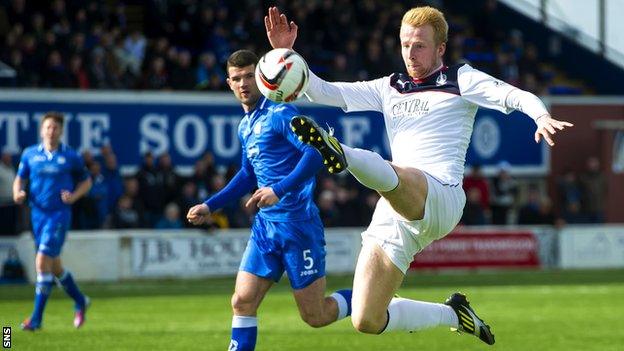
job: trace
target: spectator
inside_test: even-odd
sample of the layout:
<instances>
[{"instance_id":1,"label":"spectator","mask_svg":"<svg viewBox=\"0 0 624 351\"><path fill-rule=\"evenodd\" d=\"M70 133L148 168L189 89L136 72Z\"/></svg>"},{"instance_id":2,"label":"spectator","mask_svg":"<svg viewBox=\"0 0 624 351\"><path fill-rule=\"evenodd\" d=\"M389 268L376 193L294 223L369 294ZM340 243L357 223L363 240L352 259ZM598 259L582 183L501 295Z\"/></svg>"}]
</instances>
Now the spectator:
<instances>
[{"instance_id":1,"label":"spectator","mask_svg":"<svg viewBox=\"0 0 624 351\"><path fill-rule=\"evenodd\" d=\"M183 228L183 224L180 218L180 209L177 204L173 203L168 203L165 208L164 212L164 216L155 224L155 229L179 229Z\"/></svg>"},{"instance_id":2,"label":"spectator","mask_svg":"<svg viewBox=\"0 0 624 351\"><path fill-rule=\"evenodd\" d=\"M110 145L104 145L101 149L104 165L102 172L105 181L107 192L108 192L107 201L108 212L111 213L114 209L120 196L124 193L124 188L123 181L118 168L116 155L114 154Z\"/></svg>"},{"instance_id":3,"label":"spectator","mask_svg":"<svg viewBox=\"0 0 624 351\"><path fill-rule=\"evenodd\" d=\"M373 214L377 204L380 198L379 193L371 191L366 191L364 198L364 205L362 208L362 213L359 220L363 223L370 223Z\"/></svg>"},{"instance_id":4,"label":"spectator","mask_svg":"<svg viewBox=\"0 0 624 351\"><path fill-rule=\"evenodd\" d=\"M154 162L154 156L148 151L144 156L144 162L141 169L137 174L137 178L139 186L139 196L143 203L145 208L145 218L148 226L153 228L153 226L161 215L165 205L166 195L162 190L164 187L164 181L161 173L156 168Z\"/></svg>"},{"instance_id":5,"label":"spectator","mask_svg":"<svg viewBox=\"0 0 624 351\"><path fill-rule=\"evenodd\" d=\"M482 225L486 224L486 220L485 211L482 204L482 192L476 187L472 187L467 190L466 202L461 220L461 223L465 225Z\"/></svg>"},{"instance_id":6,"label":"spectator","mask_svg":"<svg viewBox=\"0 0 624 351\"><path fill-rule=\"evenodd\" d=\"M89 89L90 85L87 73L83 66L82 58L78 55L71 56L70 65L70 73L69 71L70 79L70 85L72 88L76 88L84 90Z\"/></svg>"},{"instance_id":7,"label":"spectator","mask_svg":"<svg viewBox=\"0 0 624 351\"><path fill-rule=\"evenodd\" d=\"M490 207L490 195L489 184L486 178L482 174L480 165L473 165L469 174L465 177L463 181L463 185L464 191L468 194L470 190L474 188L478 190L479 194L479 198L480 204L484 212L485 218L489 217Z\"/></svg>"},{"instance_id":8,"label":"spectator","mask_svg":"<svg viewBox=\"0 0 624 351\"><path fill-rule=\"evenodd\" d=\"M89 67L88 77L91 87L98 89L110 89L113 85L110 80L112 75L106 64L105 59L105 53L102 48L94 49L91 55L91 63Z\"/></svg>"},{"instance_id":9,"label":"spectator","mask_svg":"<svg viewBox=\"0 0 624 351\"><path fill-rule=\"evenodd\" d=\"M190 208L200 202L201 200L197 195L197 187L195 183L191 181L188 181L183 184L181 193L177 199L177 203L180 209L181 213L187 213ZM190 228L194 226L186 221L184 221L184 226Z\"/></svg>"},{"instance_id":10,"label":"spectator","mask_svg":"<svg viewBox=\"0 0 624 351\"><path fill-rule=\"evenodd\" d=\"M562 208L561 214L566 223L581 223L585 222L582 212L581 204L582 194L576 173L572 170L567 170L564 174L558 181L558 187L560 198L560 204Z\"/></svg>"},{"instance_id":11,"label":"spectator","mask_svg":"<svg viewBox=\"0 0 624 351\"><path fill-rule=\"evenodd\" d=\"M18 221L17 212L18 208L13 201L12 186L16 173L12 163L12 159L10 154L4 151L0 157L0 235L7 234L12 235L17 233L17 225Z\"/></svg>"},{"instance_id":12,"label":"spectator","mask_svg":"<svg viewBox=\"0 0 624 351\"><path fill-rule=\"evenodd\" d=\"M142 212L137 202L131 197L124 194L119 199L116 207L113 212L112 219L112 223L111 227L116 229L143 228Z\"/></svg>"},{"instance_id":13,"label":"spectator","mask_svg":"<svg viewBox=\"0 0 624 351\"><path fill-rule=\"evenodd\" d=\"M506 162L501 162L499 165L499 172L493 182L493 196L491 208L492 212L492 224L502 225L509 224L508 217L510 210L515 203L518 190L518 185L516 180L512 178L509 172L510 165Z\"/></svg>"},{"instance_id":14,"label":"spectator","mask_svg":"<svg viewBox=\"0 0 624 351\"><path fill-rule=\"evenodd\" d=\"M520 208L518 218L518 224L523 225L538 225L543 224L554 225L556 222L556 218L553 211L551 201L546 197L542 196L537 188L531 187L528 192L527 198L527 202Z\"/></svg>"},{"instance_id":15,"label":"spectator","mask_svg":"<svg viewBox=\"0 0 624 351\"><path fill-rule=\"evenodd\" d=\"M97 161L93 161L87 166L92 180L92 186L88 193L80 200L76 204L74 211L76 214L77 228L82 229L97 229L102 228L108 214L108 191L104 177L101 172L101 164Z\"/></svg>"},{"instance_id":16,"label":"spectator","mask_svg":"<svg viewBox=\"0 0 624 351\"><path fill-rule=\"evenodd\" d=\"M211 52L205 52L200 57L198 66L196 72L197 89L207 90L205 89L214 90L220 90L224 88L226 79L225 73L217 64L215 55Z\"/></svg>"},{"instance_id":17,"label":"spectator","mask_svg":"<svg viewBox=\"0 0 624 351\"><path fill-rule=\"evenodd\" d=\"M589 157L586 162L586 170L580 176L580 182L583 193L582 198L584 217L591 223L604 223L604 207L606 202L607 188L607 184L605 176L601 170L600 165L600 160L596 157Z\"/></svg>"},{"instance_id":18,"label":"spectator","mask_svg":"<svg viewBox=\"0 0 624 351\"><path fill-rule=\"evenodd\" d=\"M357 199L357 190L352 186L347 188L342 186L337 188L335 202L339 215L336 224L337 226L348 227L362 225L364 224L359 217L361 210L361 206Z\"/></svg>"},{"instance_id":19,"label":"spectator","mask_svg":"<svg viewBox=\"0 0 624 351\"><path fill-rule=\"evenodd\" d=\"M148 70L144 76L143 83L143 88L149 90L161 90L169 88L169 75L166 69L165 62L164 58L160 57L155 57L150 63Z\"/></svg>"},{"instance_id":20,"label":"spectator","mask_svg":"<svg viewBox=\"0 0 624 351\"><path fill-rule=\"evenodd\" d=\"M320 216L324 226L329 227L337 226L339 222L340 218L340 214L336 206L335 195L332 191L325 190L320 193L316 202L320 212Z\"/></svg>"},{"instance_id":21,"label":"spectator","mask_svg":"<svg viewBox=\"0 0 624 351\"><path fill-rule=\"evenodd\" d=\"M158 158L158 166L157 168L158 176L162 181L163 188L159 191L164 192L165 202L169 203L173 201L178 197L179 191L180 181L180 177L176 174L172 164L170 155L167 153L162 153Z\"/></svg>"},{"instance_id":22,"label":"spectator","mask_svg":"<svg viewBox=\"0 0 624 351\"><path fill-rule=\"evenodd\" d=\"M47 65L43 75L43 79L42 82L43 86L53 88L67 88L72 86L70 75L67 69L63 63L61 55L59 51L54 50L48 55Z\"/></svg>"},{"instance_id":23,"label":"spectator","mask_svg":"<svg viewBox=\"0 0 624 351\"><path fill-rule=\"evenodd\" d=\"M189 51L183 50L178 55L177 60L174 64L172 71L171 78L171 88L178 90L192 90L196 85L196 78L191 65L191 55Z\"/></svg>"}]
</instances>

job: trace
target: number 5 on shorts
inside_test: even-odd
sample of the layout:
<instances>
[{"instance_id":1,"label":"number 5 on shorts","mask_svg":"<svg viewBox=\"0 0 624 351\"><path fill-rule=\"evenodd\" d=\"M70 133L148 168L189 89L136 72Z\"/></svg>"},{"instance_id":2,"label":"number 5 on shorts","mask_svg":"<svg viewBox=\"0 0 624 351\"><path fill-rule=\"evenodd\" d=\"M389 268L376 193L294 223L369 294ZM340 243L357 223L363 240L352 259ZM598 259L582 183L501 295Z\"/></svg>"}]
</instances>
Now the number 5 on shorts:
<instances>
[{"instance_id":1,"label":"number 5 on shorts","mask_svg":"<svg viewBox=\"0 0 624 351\"><path fill-rule=\"evenodd\" d=\"M310 257L311 251L310 249L306 249L308 250L303 250L303 258L306 263L307 264L303 267L307 270L312 268L314 264L314 261L312 257Z\"/></svg>"}]
</instances>

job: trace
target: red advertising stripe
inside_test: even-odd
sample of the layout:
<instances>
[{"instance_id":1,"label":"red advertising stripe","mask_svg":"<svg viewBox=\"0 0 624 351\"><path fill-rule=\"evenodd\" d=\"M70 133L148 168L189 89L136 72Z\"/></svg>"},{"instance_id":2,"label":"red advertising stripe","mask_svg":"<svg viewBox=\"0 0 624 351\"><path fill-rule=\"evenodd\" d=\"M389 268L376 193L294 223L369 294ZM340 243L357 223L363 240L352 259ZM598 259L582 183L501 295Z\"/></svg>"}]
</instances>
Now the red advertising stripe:
<instances>
[{"instance_id":1,"label":"red advertising stripe","mask_svg":"<svg viewBox=\"0 0 624 351\"><path fill-rule=\"evenodd\" d=\"M426 268L483 268L506 267L539 267L538 244L537 239L531 232L523 231L512 231L510 232L472 232L468 233L454 232L442 239L434 242L421 252L417 254L411 265L411 269Z\"/></svg>"}]
</instances>

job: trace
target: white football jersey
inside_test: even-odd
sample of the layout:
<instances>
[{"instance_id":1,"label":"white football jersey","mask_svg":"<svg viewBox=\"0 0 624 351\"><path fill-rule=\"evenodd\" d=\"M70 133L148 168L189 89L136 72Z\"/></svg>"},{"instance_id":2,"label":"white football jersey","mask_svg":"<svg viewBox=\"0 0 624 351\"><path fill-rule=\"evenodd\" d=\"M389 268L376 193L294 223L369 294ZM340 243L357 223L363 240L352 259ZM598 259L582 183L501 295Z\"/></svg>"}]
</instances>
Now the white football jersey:
<instances>
[{"instance_id":1,"label":"white football jersey","mask_svg":"<svg viewBox=\"0 0 624 351\"><path fill-rule=\"evenodd\" d=\"M511 91L517 88L465 64L448 67L444 66L427 78L420 80L414 80L406 74L398 73L371 81L348 83L330 83L339 89L343 102L342 107L346 112L363 111L378 111L383 113L387 133L390 143L393 163L399 166L416 168L426 172L445 184L453 185L460 184L463 178L465 158L472 131L475 116L478 106L497 110L508 114L514 110L506 106L506 98ZM323 91L307 91L312 101L323 103Z\"/></svg>"}]
</instances>

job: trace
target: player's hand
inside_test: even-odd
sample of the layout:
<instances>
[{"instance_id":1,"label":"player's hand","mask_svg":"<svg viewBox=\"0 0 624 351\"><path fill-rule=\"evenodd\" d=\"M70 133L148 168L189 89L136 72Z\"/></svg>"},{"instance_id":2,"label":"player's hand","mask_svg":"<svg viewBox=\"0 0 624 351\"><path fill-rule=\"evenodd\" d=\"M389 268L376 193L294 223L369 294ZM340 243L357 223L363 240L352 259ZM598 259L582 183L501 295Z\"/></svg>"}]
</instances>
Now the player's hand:
<instances>
[{"instance_id":1,"label":"player's hand","mask_svg":"<svg viewBox=\"0 0 624 351\"><path fill-rule=\"evenodd\" d=\"M13 194L13 199L16 204L23 204L27 196L26 192L23 190L21 190L16 193Z\"/></svg>"},{"instance_id":2,"label":"player's hand","mask_svg":"<svg viewBox=\"0 0 624 351\"><path fill-rule=\"evenodd\" d=\"M62 202L69 205L73 204L76 200L73 195L73 193L67 190L62 190L61 192L61 196Z\"/></svg>"},{"instance_id":3,"label":"player's hand","mask_svg":"<svg viewBox=\"0 0 624 351\"><path fill-rule=\"evenodd\" d=\"M259 208L268 207L273 205L279 201L279 198L275 194L272 188L268 187L264 187L257 190L251 197L247 202L245 206L249 208L256 206Z\"/></svg>"},{"instance_id":4,"label":"player's hand","mask_svg":"<svg viewBox=\"0 0 624 351\"><path fill-rule=\"evenodd\" d=\"M190 208L188 212L186 217L189 222L194 225L200 225L205 223L209 221L211 212L209 208L206 204L202 203L194 206Z\"/></svg>"},{"instance_id":5,"label":"player's hand","mask_svg":"<svg viewBox=\"0 0 624 351\"><path fill-rule=\"evenodd\" d=\"M573 124L565 121L561 121L553 119L550 115L543 115L536 120L537 125L537 129L534 136L537 144L543 138L551 146L555 145L553 139L552 141L552 137L558 130L562 130L566 127L572 127Z\"/></svg>"},{"instance_id":6,"label":"player's hand","mask_svg":"<svg viewBox=\"0 0 624 351\"><path fill-rule=\"evenodd\" d=\"M292 21L289 22L285 15L280 13L277 7L270 7L267 14L264 18L265 27L268 39L273 48L285 48L292 49L297 36L298 26Z\"/></svg>"}]
</instances>

